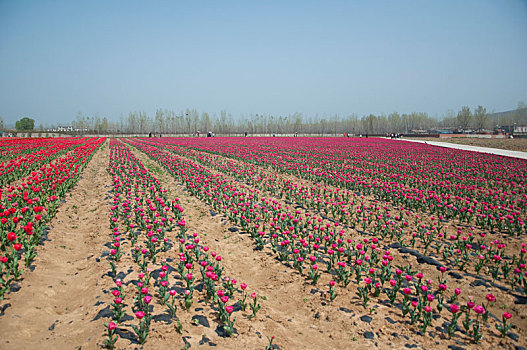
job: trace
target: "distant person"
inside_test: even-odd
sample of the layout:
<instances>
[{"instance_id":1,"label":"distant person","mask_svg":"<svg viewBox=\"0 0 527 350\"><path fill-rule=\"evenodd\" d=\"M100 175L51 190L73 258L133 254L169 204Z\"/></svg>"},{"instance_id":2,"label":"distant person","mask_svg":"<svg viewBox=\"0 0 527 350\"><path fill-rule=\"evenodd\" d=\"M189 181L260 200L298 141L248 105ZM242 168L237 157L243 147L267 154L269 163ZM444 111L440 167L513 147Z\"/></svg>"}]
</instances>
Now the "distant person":
<instances>
[{"instance_id":1,"label":"distant person","mask_svg":"<svg viewBox=\"0 0 527 350\"><path fill-rule=\"evenodd\" d=\"M212 132L209 131L207 134L207 137L212 137Z\"/></svg>"},{"instance_id":2,"label":"distant person","mask_svg":"<svg viewBox=\"0 0 527 350\"><path fill-rule=\"evenodd\" d=\"M198 138L200 135L200 131L198 130L196 133Z\"/></svg>"},{"instance_id":3,"label":"distant person","mask_svg":"<svg viewBox=\"0 0 527 350\"><path fill-rule=\"evenodd\" d=\"M248 134L248 133L246 130L244 134L245 136L246 138Z\"/></svg>"},{"instance_id":4,"label":"distant person","mask_svg":"<svg viewBox=\"0 0 527 350\"><path fill-rule=\"evenodd\" d=\"M150 139L152 137L152 133L150 131L149 135Z\"/></svg>"}]
</instances>

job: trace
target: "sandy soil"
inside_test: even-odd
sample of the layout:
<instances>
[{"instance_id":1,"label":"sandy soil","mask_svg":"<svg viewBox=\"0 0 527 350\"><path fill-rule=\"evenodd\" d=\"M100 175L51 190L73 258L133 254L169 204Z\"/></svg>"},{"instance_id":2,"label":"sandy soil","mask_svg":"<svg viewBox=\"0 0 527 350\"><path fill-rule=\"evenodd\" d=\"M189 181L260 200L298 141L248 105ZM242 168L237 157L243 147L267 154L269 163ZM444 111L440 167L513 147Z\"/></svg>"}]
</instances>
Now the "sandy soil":
<instances>
[{"instance_id":1,"label":"sandy soil","mask_svg":"<svg viewBox=\"0 0 527 350\"><path fill-rule=\"evenodd\" d=\"M1 331L0 348L7 349L33 349L38 347L49 349L98 348L97 344L102 341L105 319L96 317L101 308L100 300L105 281L101 279L101 274L106 268L107 263L99 259L102 245L105 240L101 233L107 230L109 216L105 198L108 184L110 179L106 171L109 155L107 142L94 156L77 184L66 197L55 217L50 223L50 228L44 245L38 247L38 254L33 264L34 270L24 272L23 278L18 284L21 288L17 292L9 293L1 304L0 327Z\"/></svg>"},{"instance_id":2,"label":"sandy soil","mask_svg":"<svg viewBox=\"0 0 527 350\"><path fill-rule=\"evenodd\" d=\"M527 139L500 139L466 138L416 138L416 140L444 142L466 145L495 148L508 150L517 151L527 152Z\"/></svg>"},{"instance_id":3,"label":"sandy soil","mask_svg":"<svg viewBox=\"0 0 527 350\"><path fill-rule=\"evenodd\" d=\"M236 334L231 338L223 337L214 310L199 297L189 311L178 309L178 315L183 325L182 335L176 332L174 323L166 322L166 310L155 305L151 332L144 347L148 349L171 348L264 349L268 342L266 337L275 336L275 349L329 349L406 348L437 349L514 348L525 340L525 319L519 320L520 328L511 331L519 337L519 342L498 339L496 330L487 330L481 345L472 345L466 336L458 335L449 342L439 330L445 318L435 321L426 336L420 334L417 327L410 324L397 307L388 306L385 294L370 303L371 308L365 309L355 294L356 288L352 282L346 289L339 288L337 298L330 303L327 293L330 276L326 272L315 287L307 278L279 261L269 248L256 252L252 239L220 214L211 211L210 207L187 193L184 187L162 168L137 151L133 151L168 190L171 198L178 197L185 211L184 216L190 231L198 233L202 245L206 245L223 256L224 275L248 284L248 289L266 297L256 318L249 320L249 312L236 312ZM51 223L47 241L39 249L34 271L24 273L19 291L8 294L0 304L0 348L13 349L27 349L39 346L45 349L100 349L105 335L104 324L110 320L109 305L113 297L109 292L114 284L105 255L110 238L108 193L111 180L106 171L109 156L107 144L97 153L85 170L82 178L68 196ZM122 241L125 255L117 265L125 283L135 280L138 271L130 256L130 242ZM116 349L133 349L141 348L129 330L136 321L129 317L120 330L121 337L116 344ZM516 305L514 296L504 296L492 311L498 314L500 305L506 304L518 314L526 314L524 305ZM479 301L488 292L496 290L487 284L469 288ZM400 262L409 262L419 266L415 256L402 254L398 258ZM436 277L437 271L434 266L421 265L419 270ZM470 283L474 278L459 280L449 277L449 285ZM170 251L164 257L174 260L178 252ZM133 295L134 285L127 284L126 291L128 295ZM358 239L362 234L350 229L349 234Z\"/></svg>"}]
</instances>

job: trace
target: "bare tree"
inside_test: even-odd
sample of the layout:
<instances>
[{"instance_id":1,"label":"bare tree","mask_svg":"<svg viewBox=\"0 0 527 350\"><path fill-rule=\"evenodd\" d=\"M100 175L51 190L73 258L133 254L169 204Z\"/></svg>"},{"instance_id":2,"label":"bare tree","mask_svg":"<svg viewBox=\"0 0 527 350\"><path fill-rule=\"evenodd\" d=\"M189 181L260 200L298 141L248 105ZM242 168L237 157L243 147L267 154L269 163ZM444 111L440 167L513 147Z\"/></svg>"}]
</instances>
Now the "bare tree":
<instances>
[{"instance_id":1,"label":"bare tree","mask_svg":"<svg viewBox=\"0 0 527 350\"><path fill-rule=\"evenodd\" d=\"M485 108L480 105L475 109L474 114L474 118L476 130L480 130L485 129L488 119L486 108Z\"/></svg>"},{"instance_id":2,"label":"bare tree","mask_svg":"<svg viewBox=\"0 0 527 350\"><path fill-rule=\"evenodd\" d=\"M458 126L459 125L461 129L466 130L470 124L472 118L472 114L470 108L467 106L463 106L460 112L458 112L457 118L458 122Z\"/></svg>"},{"instance_id":3,"label":"bare tree","mask_svg":"<svg viewBox=\"0 0 527 350\"><path fill-rule=\"evenodd\" d=\"M303 123L302 118L302 114L300 113L295 113L293 114L294 126L294 132L297 133L301 132L302 130Z\"/></svg>"},{"instance_id":4,"label":"bare tree","mask_svg":"<svg viewBox=\"0 0 527 350\"><path fill-rule=\"evenodd\" d=\"M203 134L205 134L211 130L211 125L212 125L210 116L208 113L204 112L203 112L201 116L201 118L200 125L201 123L200 129Z\"/></svg>"},{"instance_id":5,"label":"bare tree","mask_svg":"<svg viewBox=\"0 0 527 350\"><path fill-rule=\"evenodd\" d=\"M198 126L200 117L198 112L196 109L192 109L191 114L192 123L191 132L193 134L195 134L198 129Z\"/></svg>"},{"instance_id":6,"label":"bare tree","mask_svg":"<svg viewBox=\"0 0 527 350\"><path fill-rule=\"evenodd\" d=\"M164 113L161 109L157 109L159 110L156 110L155 119L155 131L159 132L160 133L165 133L165 118Z\"/></svg>"},{"instance_id":7,"label":"bare tree","mask_svg":"<svg viewBox=\"0 0 527 350\"><path fill-rule=\"evenodd\" d=\"M515 122L521 124L527 124L527 106L524 101L519 101L518 104L516 115L516 119Z\"/></svg>"}]
</instances>

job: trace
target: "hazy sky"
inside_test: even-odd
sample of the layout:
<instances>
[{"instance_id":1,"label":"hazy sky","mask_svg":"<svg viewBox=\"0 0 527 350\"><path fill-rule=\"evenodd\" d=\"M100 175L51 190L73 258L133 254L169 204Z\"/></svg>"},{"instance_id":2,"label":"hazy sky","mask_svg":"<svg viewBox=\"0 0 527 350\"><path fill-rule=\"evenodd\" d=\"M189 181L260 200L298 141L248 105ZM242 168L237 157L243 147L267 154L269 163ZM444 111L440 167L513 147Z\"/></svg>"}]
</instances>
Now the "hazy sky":
<instances>
[{"instance_id":1,"label":"hazy sky","mask_svg":"<svg viewBox=\"0 0 527 350\"><path fill-rule=\"evenodd\" d=\"M340 115L421 111L440 118L449 110L458 111L464 104L473 108L479 104L496 111L515 109L519 100L527 102L527 1L500 0L489 1L233 1L46 1L0 0L0 116L10 124L22 116L32 116L39 124L67 122L73 120L78 112L91 115L96 113L114 120L134 109L152 115L158 107L181 111L192 107L213 114L225 109L236 117L242 114L259 113L281 115L298 112L308 115L336 114Z\"/></svg>"}]
</instances>

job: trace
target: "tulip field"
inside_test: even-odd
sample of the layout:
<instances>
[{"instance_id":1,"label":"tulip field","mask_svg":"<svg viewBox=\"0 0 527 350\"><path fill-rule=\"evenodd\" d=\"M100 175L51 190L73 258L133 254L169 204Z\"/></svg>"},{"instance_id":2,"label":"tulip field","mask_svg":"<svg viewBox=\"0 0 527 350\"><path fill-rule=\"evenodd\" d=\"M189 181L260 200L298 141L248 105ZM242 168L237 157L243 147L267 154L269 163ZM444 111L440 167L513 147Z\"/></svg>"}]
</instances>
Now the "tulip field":
<instances>
[{"instance_id":1,"label":"tulip field","mask_svg":"<svg viewBox=\"0 0 527 350\"><path fill-rule=\"evenodd\" d=\"M55 140L29 140L17 139L4 141L1 145L2 153L0 198L1 202L0 235L0 251L2 255L0 262L1 273L0 282L0 299L3 299L12 282L20 278L23 269L29 267L37 252L36 247L40 242L42 234L47 222L52 219L62 199L71 187L75 185L84 167L104 140L100 139L71 139L67 138Z\"/></svg>"},{"instance_id":2,"label":"tulip field","mask_svg":"<svg viewBox=\"0 0 527 350\"><path fill-rule=\"evenodd\" d=\"M54 344L52 348L200 348L204 347L261 349L362 348L416 348L461 349L484 348L525 349L527 342L527 160L379 138L272 138L120 138L0 139L0 323L2 348L24 348L29 342ZM75 305L84 315L67 318L68 306L39 324L37 315L55 312L38 299L42 289L52 301L57 288L67 296L70 284L83 290ZM29 327L17 337L9 335L27 322ZM53 262L58 262L67 280L58 277ZM64 256L56 252L74 244ZM85 226L75 223L81 216Z\"/></svg>"}]
</instances>

